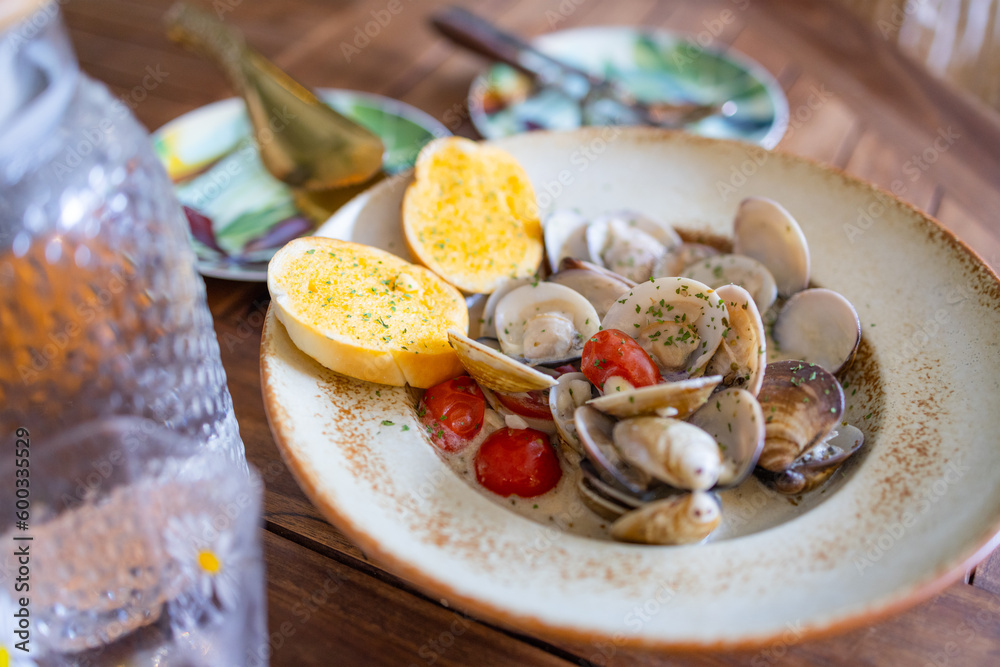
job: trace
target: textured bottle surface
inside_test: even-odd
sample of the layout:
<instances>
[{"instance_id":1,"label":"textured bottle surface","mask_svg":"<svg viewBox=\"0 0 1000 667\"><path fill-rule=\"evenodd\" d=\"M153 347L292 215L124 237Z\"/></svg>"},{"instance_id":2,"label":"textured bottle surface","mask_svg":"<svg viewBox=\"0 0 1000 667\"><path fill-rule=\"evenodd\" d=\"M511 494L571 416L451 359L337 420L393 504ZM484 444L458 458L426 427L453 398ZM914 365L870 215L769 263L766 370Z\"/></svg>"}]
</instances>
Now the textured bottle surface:
<instances>
[{"instance_id":1,"label":"textured bottle surface","mask_svg":"<svg viewBox=\"0 0 1000 667\"><path fill-rule=\"evenodd\" d=\"M182 214L167 177L154 154L148 138L123 102L113 99L103 86L77 74L71 60L69 75L61 68L48 75L51 87L73 77L66 104L27 153L23 148L0 168L0 433L10 433L19 426L29 428L35 438L93 418L126 414L146 417L225 451L245 468L245 459L201 277L195 271ZM26 58L48 63L67 57L62 28L57 22L22 48ZM53 106L44 93L17 110L14 119L31 120L36 106ZM39 111L39 122L51 122Z\"/></svg>"}]
</instances>

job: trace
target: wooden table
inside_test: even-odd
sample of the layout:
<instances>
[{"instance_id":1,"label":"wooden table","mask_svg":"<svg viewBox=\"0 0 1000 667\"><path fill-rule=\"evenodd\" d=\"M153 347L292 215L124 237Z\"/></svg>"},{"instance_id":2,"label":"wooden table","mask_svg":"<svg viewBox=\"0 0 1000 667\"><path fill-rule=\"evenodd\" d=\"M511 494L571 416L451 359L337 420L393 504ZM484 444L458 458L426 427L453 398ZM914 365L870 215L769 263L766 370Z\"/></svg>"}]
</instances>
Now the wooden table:
<instances>
[{"instance_id":1,"label":"wooden table","mask_svg":"<svg viewBox=\"0 0 1000 667\"><path fill-rule=\"evenodd\" d=\"M268 571L269 627L272 665L385 665L752 664L801 664L972 665L1000 664L1000 557L996 554L967 579L906 613L880 624L819 641L778 643L754 653L670 656L639 653L612 646L558 644L479 622L378 567L317 513L282 463L265 420L259 382L258 350L268 295L265 286L208 279L208 296L248 457L266 479L264 540ZM996 269L1000 267L1000 117L934 80L895 53L876 30L861 26L833 2L778 0L716 0L697 2L562 0L496 0L477 9L501 25L527 35L583 25L638 24L694 33L702 43L738 49L759 61L777 77L790 99L791 128L779 147L835 166L887 188L902 185L902 197L944 222ZM357 35L391 3L306 0L205 0L266 55L305 84L372 91L404 100L443 120L456 134L474 136L463 101L470 81L484 62L451 46L425 26L428 13L446 2L401 0L401 10L364 43ZM151 130L180 114L233 93L214 67L167 42L160 21L171 0L69 0L63 8L82 67L126 100ZM934 138L949 131L959 138L944 151L934 150ZM346 63L343 43L358 47Z\"/></svg>"}]
</instances>

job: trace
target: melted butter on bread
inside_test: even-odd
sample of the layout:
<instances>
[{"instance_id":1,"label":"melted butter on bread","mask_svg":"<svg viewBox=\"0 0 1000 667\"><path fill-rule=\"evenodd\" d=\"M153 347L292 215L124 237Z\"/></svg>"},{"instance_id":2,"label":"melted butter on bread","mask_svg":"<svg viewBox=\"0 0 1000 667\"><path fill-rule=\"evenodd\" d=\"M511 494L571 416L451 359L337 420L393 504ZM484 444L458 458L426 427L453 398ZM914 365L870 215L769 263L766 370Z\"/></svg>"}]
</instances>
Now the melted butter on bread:
<instances>
[{"instance_id":1,"label":"melted butter on bread","mask_svg":"<svg viewBox=\"0 0 1000 667\"><path fill-rule=\"evenodd\" d=\"M419 261L449 282L467 293L490 293L507 277L529 277L537 271L543 254L543 237L533 188L523 168L509 153L494 147L452 137L433 141L422 150L416 165L416 180L407 190L403 205L403 223L405 236L412 253Z\"/></svg>"},{"instance_id":2,"label":"melted butter on bread","mask_svg":"<svg viewBox=\"0 0 1000 667\"><path fill-rule=\"evenodd\" d=\"M425 388L461 373L463 369L448 342L448 328L468 329L468 314L462 294L428 270L409 263L396 256L368 246L319 237L304 237L291 241L274 256L268 267L268 287L278 315L296 346L328 368L359 379L400 386L405 384Z\"/></svg>"}]
</instances>

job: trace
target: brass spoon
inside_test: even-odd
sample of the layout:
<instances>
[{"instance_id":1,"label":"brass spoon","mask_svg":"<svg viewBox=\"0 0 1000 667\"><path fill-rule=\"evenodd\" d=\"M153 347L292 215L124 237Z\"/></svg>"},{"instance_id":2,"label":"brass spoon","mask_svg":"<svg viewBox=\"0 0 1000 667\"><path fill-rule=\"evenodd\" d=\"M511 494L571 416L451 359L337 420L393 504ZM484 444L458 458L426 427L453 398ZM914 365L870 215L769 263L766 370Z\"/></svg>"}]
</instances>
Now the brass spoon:
<instances>
[{"instance_id":1,"label":"brass spoon","mask_svg":"<svg viewBox=\"0 0 1000 667\"><path fill-rule=\"evenodd\" d=\"M244 98L262 162L272 175L291 186L311 191L329 190L366 182L381 170L384 147L379 137L321 102L316 96L246 44L242 34L208 14L184 3L176 3L165 16L169 38L216 62L239 94Z\"/></svg>"}]
</instances>

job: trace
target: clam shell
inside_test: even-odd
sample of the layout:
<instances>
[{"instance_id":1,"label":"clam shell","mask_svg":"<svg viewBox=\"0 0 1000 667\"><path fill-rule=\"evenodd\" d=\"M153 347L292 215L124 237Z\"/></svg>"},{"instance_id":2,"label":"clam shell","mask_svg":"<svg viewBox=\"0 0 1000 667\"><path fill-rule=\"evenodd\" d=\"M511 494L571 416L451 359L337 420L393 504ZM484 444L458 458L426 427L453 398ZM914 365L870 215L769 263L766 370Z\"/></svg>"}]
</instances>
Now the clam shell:
<instances>
[{"instance_id":1,"label":"clam shell","mask_svg":"<svg viewBox=\"0 0 1000 667\"><path fill-rule=\"evenodd\" d=\"M681 277L664 277L641 283L612 305L601 324L604 329L617 329L631 334L659 365L666 378L679 379L703 374L705 366L720 344L725 327L721 321L729 316L725 306L713 289L697 281ZM666 323L668 327L677 324L687 337L696 332L700 342L677 366L670 354L677 351L672 336L656 334L659 329L656 325Z\"/></svg>"},{"instance_id":2,"label":"clam shell","mask_svg":"<svg viewBox=\"0 0 1000 667\"><path fill-rule=\"evenodd\" d=\"M617 449L612 438L614 420L595 409L585 405L577 408L574 417L575 424L586 455L600 476L620 485L633 494L640 495L647 492L650 488L658 483L650 475L626 462Z\"/></svg>"},{"instance_id":3,"label":"clam shell","mask_svg":"<svg viewBox=\"0 0 1000 667\"><path fill-rule=\"evenodd\" d=\"M700 260L720 254L718 250L710 246L697 243L682 243L670 249L659 259L654 267L654 277L673 277L681 275L684 268L689 266Z\"/></svg>"},{"instance_id":4,"label":"clam shell","mask_svg":"<svg viewBox=\"0 0 1000 667\"><path fill-rule=\"evenodd\" d=\"M721 522L721 505L713 493L697 492L671 497L647 504L622 516L611 527L612 538L622 541L663 545L696 543L706 538Z\"/></svg>"},{"instance_id":5,"label":"clam shell","mask_svg":"<svg viewBox=\"0 0 1000 667\"><path fill-rule=\"evenodd\" d=\"M455 349L464 368L481 386L498 391L520 392L551 388L557 381L550 376L540 372L466 336L457 330L448 330L450 345Z\"/></svg>"},{"instance_id":6,"label":"clam shell","mask_svg":"<svg viewBox=\"0 0 1000 667\"><path fill-rule=\"evenodd\" d=\"M831 373L836 374L848 367L853 359L860 342L861 330L859 317L853 305L843 296L832 290L820 288L802 290L792 296L784 305L778 315L773 328L773 336L780 355L784 358L800 359L818 364Z\"/></svg>"},{"instance_id":7,"label":"clam shell","mask_svg":"<svg viewBox=\"0 0 1000 667\"><path fill-rule=\"evenodd\" d=\"M754 396L746 390L731 387L717 393L699 410L689 418L689 422L703 429L716 440L722 455L722 465L716 488L730 488L741 484L753 471L763 448L765 437L765 421L761 407Z\"/></svg>"},{"instance_id":8,"label":"clam shell","mask_svg":"<svg viewBox=\"0 0 1000 667\"><path fill-rule=\"evenodd\" d=\"M699 260L685 267L679 274L717 288L729 284L737 285L749 292L760 312L766 312L777 299L777 287L773 277L765 265L749 256L733 254L720 254Z\"/></svg>"},{"instance_id":9,"label":"clam shell","mask_svg":"<svg viewBox=\"0 0 1000 667\"><path fill-rule=\"evenodd\" d=\"M621 421L614 425L612 435L614 445L623 460L649 475L678 489L695 490L707 490L716 484L722 467L719 449L715 439L702 429L692 424L675 419L655 417L639 417Z\"/></svg>"},{"instance_id":10,"label":"clam shell","mask_svg":"<svg viewBox=\"0 0 1000 667\"><path fill-rule=\"evenodd\" d=\"M648 415L685 419L707 401L712 392L722 381L722 376L707 376L672 382L662 383L608 394L589 400L588 404L607 414L620 418L627 418Z\"/></svg>"},{"instance_id":11,"label":"clam shell","mask_svg":"<svg viewBox=\"0 0 1000 667\"><path fill-rule=\"evenodd\" d=\"M496 338L496 327L495 316L496 306L499 301L510 292L519 287L530 284L534 281L528 278L509 278L498 286L488 297L485 302L479 324L480 335Z\"/></svg>"},{"instance_id":12,"label":"clam shell","mask_svg":"<svg viewBox=\"0 0 1000 667\"><path fill-rule=\"evenodd\" d=\"M591 261L636 282L641 282L652 278L657 261L670 249L682 242L679 235L668 225L633 211L617 211L593 220L586 228L586 241Z\"/></svg>"},{"instance_id":13,"label":"clam shell","mask_svg":"<svg viewBox=\"0 0 1000 667\"><path fill-rule=\"evenodd\" d=\"M746 290L736 285L724 285L715 292L724 302L727 312L727 329L723 331L722 339L718 349L706 366L705 373L722 375L724 385L741 387L756 396L759 392L764 376L767 361L765 328L757 307Z\"/></svg>"},{"instance_id":14,"label":"clam shell","mask_svg":"<svg viewBox=\"0 0 1000 667\"><path fill-rule=\"evenodd\" d=\"M748 256L759 261L769 269L775 281L779 295L789 296L807 287L810 273L810 258L807 241L799 225L788 211L775 201L761 197L749 197L740 203L734 222L734 253Z\"/></svg>"},{"instance_id":15,"label":"clam shell","mask_svg":"<svg viewBox=\"0 0 1000 667\"><path fill-rule=\"evenodd\" d=\"M549 391L549 403L557 431L563 442L576 451L584 454L584 449L579 436L574 418L575 410L581 406L592 396L593 387L583 373L565 373L559 377L556 384Z\"/></svg>"},{"instance_id":16,"label":"clam shell","mask_svg":"<svg viewBox=\"0 0 1000 667\"><path fill-rule=\"evenodd\" d=\"M556 362L579 357L586 340L599 330L600 319L589 301L571 288L554 283L542 282L521 286L508 293L496 305L496 321L497 335L505 354L518 358L528 358L535 364ZM539 345L541 339L559 349L551 354L539 354L525 339L530 336L535 337L534 347ZM563 322L563 331L556 331L552 323ZM540 336L550 327L548 336ZM560 334L569 336L568 340L561 338Z\"/></svg>"},{"instance_id":17,"label":"clam shell","mask_svg":"<svg viewBox=\"0 0 1000 667\"><path fill-rule=\"evenodd\" d=\"M545 220L543 224L543 231L546 253L550 266L554 270L564 257L573 257L584 260L590 259L585 236L587 226L589 221L577 212L565 209L560 209L552 212Z\"/></svg>"},{"instance_id":18,"label":"clam shell","mask_svg":"<svg viewBox=\"0 0 1000 667\"><path fill-rule=\"evenodd\" d=\"M568 287L580 293L594 306L599 318L603 318L612 304L633 286L634 282L597 265L569 257L561 261L558 271L550 276L548 280Z\"/></svg>"},{"instance_id":19,"label":"clam shell","mask_svg":"<svg viewBox=\"0 0 1000 667\"><path fill-rule=\"evenodd\" d=\"M790 468L798 457L828 435L841 421L844 409L844 394L836 378L816 364L789 360L768 364L758 400L764 413L765 423L765 441L758 465L773 472L779 472Z\"/></svg>"}]
</instances>

